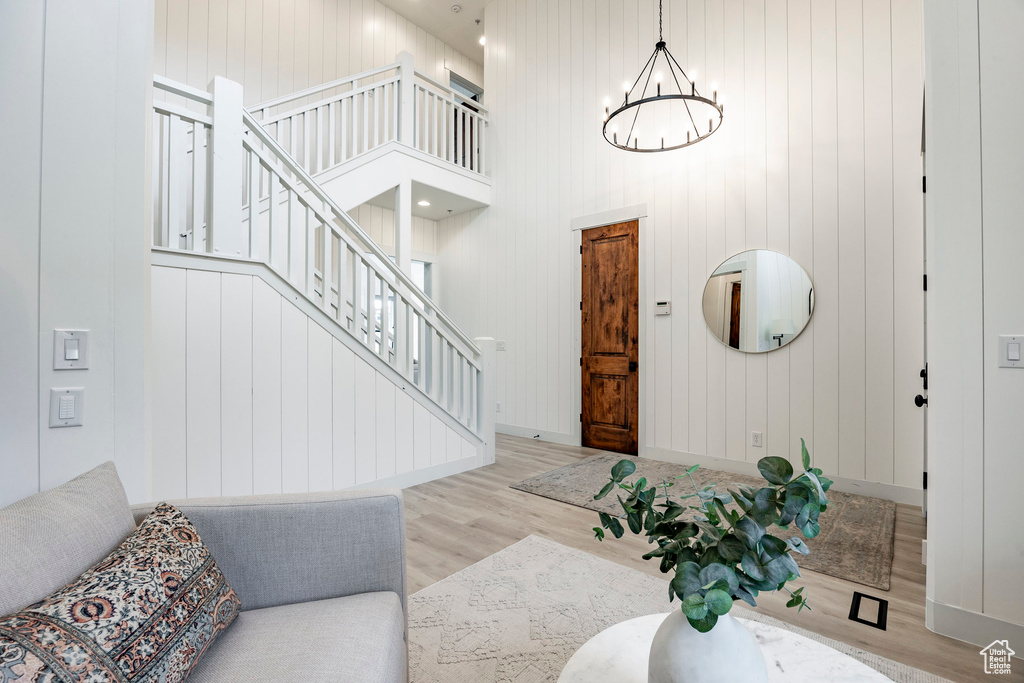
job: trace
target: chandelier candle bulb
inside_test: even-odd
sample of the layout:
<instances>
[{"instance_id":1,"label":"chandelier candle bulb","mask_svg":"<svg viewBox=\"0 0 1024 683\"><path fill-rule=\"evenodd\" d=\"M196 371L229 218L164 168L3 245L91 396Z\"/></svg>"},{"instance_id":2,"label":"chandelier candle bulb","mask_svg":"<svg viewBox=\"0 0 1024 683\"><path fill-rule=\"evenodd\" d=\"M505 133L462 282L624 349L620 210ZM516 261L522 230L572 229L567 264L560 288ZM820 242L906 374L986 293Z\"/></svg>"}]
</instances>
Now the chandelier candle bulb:
<instances>
[{"instance_id":1,"label":"chandelier candle bulb","mask_svg":"<svg viewBox=\"0 0 1024 683\"><path fill-rule=\"evenodd\" d=\"M714 90L713 93L713 101L716 105L717 103L717 90ZM606 109L606 114L607 112L607 107Z\"/></svg>"}]
</instances>

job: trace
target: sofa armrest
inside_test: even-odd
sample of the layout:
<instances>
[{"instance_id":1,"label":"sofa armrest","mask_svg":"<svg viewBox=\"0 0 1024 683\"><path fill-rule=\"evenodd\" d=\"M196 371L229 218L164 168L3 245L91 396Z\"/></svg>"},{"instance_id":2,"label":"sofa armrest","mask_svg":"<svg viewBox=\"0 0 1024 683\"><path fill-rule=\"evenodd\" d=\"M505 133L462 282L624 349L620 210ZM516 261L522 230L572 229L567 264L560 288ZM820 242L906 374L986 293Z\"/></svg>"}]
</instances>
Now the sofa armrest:
<instances>
[{"instance_id":1,"label":"sofa armrest","mask_svg":"<svg viewBox=\"0 0 1024 683\"><path fill-rule=\"evenodd\" d=\"M316 493L210 498L167 501L183 512L193 523L246 610L381 591L397 592L407 615L404 507L400 490L384 489ZM154 504L132 506L138 522L153 509Z\"/></svg>"}]
</instances>

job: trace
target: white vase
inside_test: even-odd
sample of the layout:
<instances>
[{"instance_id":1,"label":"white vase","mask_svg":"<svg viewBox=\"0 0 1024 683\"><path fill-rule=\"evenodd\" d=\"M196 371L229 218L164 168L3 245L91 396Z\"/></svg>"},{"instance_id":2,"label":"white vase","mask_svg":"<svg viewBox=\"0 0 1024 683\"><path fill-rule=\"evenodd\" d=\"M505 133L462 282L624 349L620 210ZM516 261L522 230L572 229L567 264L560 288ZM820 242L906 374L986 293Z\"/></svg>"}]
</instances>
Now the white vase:
<instances>
[{"instance_id":1,"label":"white vase","mask_svg":"<svg viewBox=\"0 0 1024 683\"><path fill-rule=\"evenodd\" d=\"M767 683L768 678L766 662L755 638L741 623L730 615L720 616L714 628L706 633L700 633L690 625L681 609L676 608L664 621L656 633L652 643L649 658L648 683Z\"/></svg>"}]
</instances>

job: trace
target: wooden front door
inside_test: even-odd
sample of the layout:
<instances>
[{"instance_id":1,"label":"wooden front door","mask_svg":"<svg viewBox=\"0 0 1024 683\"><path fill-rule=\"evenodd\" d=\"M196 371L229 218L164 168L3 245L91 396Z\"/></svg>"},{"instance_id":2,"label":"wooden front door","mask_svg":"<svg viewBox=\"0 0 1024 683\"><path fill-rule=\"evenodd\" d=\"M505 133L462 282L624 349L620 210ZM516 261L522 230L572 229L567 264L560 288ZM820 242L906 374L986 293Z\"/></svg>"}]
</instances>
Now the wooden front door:
<instances>
[{"instance_id":1,"label":"wooden front door","mask_svg":"<svg viewBox=\"0 0 1024 683\"><path fill-rule=\"evenodd\" d=\"M582 445L620 453L637 455L638 445L639 384L638 379L638 310L639 306L638 221L632 221L582 231L582 347L581 351L582 401Z\"/></svg>"},{"instance_id":2,"label":"wooden front door","mask_svg":"<svg viewBox=\"0 0 1024 683\"><path fill-rule=\"evenodd\" d=\"M729 337L728 345L733 348L739 349L739 339L741 312L740 308L741 304L741 282L732 282L730 320Z\"/></svg>"}]
</instances>

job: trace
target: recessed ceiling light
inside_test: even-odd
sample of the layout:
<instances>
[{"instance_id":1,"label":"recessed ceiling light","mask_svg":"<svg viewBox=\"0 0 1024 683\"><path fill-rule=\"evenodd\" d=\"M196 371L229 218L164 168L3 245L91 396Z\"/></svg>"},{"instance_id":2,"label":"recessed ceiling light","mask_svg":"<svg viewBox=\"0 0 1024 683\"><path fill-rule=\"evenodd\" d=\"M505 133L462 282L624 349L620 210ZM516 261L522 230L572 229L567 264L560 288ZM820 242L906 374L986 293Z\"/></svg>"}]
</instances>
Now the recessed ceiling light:
<instances>
[{"instance_id":1,"label":"recessed ceiling light","mask_svg":"<svg viewBox=\"0 0 1024 683\"><path fill-rule=\"evenodd\" d=\"M420 200L418 203L419 206L424 206L422 207L430 206L430 202L426 200Z\"/></svg>"},{"instance_id":2,"label":"recessed ceiling light","mask_svg":"<svg viewBox=\"0 0 1024 683\"><path fill-rule=\"evenodd\" d=\"M460 13L462 9L461 5L457 4L453 4L451 7L451 11L454 13Z\"/></svg>"},{"instance_id":3,"label":"recessed ceiling light","mask_svg":"<svg viewBox=\"0 0 1024 683\"><path fill-rule=\"evenodd\" d=\"M479 40L479 44L483 46L484 45L486 45L486 36L481 36Z\"/></svg>"}]
</instances>

